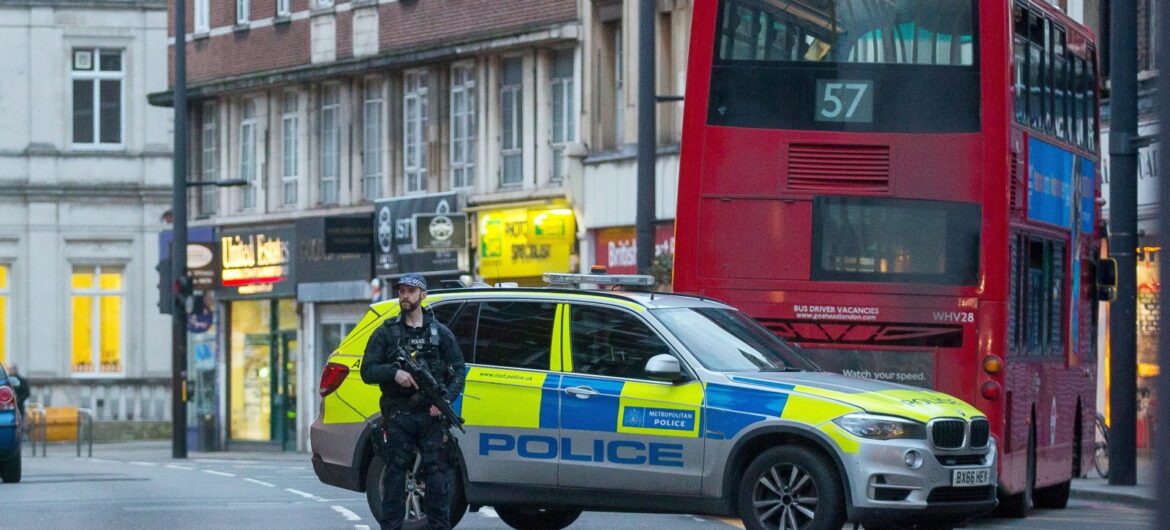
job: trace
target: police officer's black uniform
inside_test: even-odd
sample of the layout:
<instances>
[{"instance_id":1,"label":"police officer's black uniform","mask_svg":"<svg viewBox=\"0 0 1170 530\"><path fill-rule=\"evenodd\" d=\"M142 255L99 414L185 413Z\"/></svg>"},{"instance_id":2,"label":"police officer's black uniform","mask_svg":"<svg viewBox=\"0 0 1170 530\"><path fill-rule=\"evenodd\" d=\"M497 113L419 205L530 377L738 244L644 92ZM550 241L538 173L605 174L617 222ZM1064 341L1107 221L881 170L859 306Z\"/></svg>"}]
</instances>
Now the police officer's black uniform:
<instances>
[{"instance_id":1,"label":"police officer's black uniform","mask_svg":"<svg viewBox=\"0 0 1170 530\"><path fill-rule=\"evenodd\" d=\"M360 372L363 382L379 385L382 393L380 405L388 438L387 450L381 456L387 465L382 484L383 490L381 517L382 528L400 529L405 516L405 476L413 461L416 448L422 452L422 458L418 473L426 485L423 508L432 529L449 529L450 486L447 481L449 435L441 417L434 417L429 414L430 403L421 403L421 397L414 388L404 387L395 382L395 374L402 368L396 360L399 351L412 352L428 367L435 378L446 390L446 399L453 403L463 390L465 365L457 342L449 329L435 320L432 311L423 308L424 322L421 328L409 327L402 316L387 320L372 334L365 351Z\"/></svg>"}]
</instances>

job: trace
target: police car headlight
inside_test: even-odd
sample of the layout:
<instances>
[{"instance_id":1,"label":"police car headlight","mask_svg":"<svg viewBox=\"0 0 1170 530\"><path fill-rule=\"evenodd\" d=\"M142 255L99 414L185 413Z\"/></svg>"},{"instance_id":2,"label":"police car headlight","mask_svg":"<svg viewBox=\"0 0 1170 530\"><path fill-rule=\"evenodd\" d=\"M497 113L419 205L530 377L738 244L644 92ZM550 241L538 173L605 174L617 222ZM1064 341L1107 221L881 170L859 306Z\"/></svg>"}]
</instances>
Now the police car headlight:
<instances>
[{"instance_id":1,"label":"police car headlight","mask_svg":"<svg viewBox=\"0 0 1170 530\"><path fill-rule=\"evenodd\" d=\"M832 421L845 430L857 436L866 438L883 440L896 439L926 439L926 426L921 423L896 417L861 414L849 414L838 418Z\"/></svg>"}]
</instances>

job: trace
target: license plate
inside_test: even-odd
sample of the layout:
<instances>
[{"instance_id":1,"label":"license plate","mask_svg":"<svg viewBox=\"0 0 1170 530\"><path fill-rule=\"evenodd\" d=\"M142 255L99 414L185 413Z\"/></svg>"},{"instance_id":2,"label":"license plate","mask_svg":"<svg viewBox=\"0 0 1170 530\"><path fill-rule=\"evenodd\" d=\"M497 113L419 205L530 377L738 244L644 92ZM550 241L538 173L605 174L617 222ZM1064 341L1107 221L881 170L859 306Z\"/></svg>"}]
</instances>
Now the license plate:
<instances>
[{"instance_id":1,"label":"license plate","mask_svg":"<svg viewBox=\"0 0 1170 530\"><path fill-rule=\"evenodd\" d=\"M989 485L991 475L989 467L982 469L973 469L953 470L952 475L952 487L958 487L981 486Z\"/></svg>"}]
</instances>

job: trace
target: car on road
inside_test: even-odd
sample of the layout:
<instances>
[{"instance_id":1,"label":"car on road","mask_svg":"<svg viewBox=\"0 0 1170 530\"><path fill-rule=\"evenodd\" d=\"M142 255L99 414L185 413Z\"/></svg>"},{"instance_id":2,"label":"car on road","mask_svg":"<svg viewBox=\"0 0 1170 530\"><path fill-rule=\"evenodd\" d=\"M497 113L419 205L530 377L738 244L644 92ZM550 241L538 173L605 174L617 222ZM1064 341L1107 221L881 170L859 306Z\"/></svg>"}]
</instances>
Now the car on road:
<instances>
[{"instance_id":1,"label":"car on road","mask_svg":"<svg viewBox=\"0 0 1170 530\"><path fill-rule=\"evenodd\" d=\"M16 393L11 380L4 367L0 364L0 480L6 483L20 482L21 478L21 446L22 418L18 409Z\"/></svg>"},{"instance_id":2,"label":"car on road","mask_svg":"<svg viewBox=\"0 0 1170 530\"><path fill-rule=\"evenodd\" d=\"M733 307L708 298L681 294L563 288L585 282L610 285L641 282L642 277L586 275L545 275L560 288L473 288L431 291L424 305L452 330L467 361L465 392L453 405L465 421L466 434L453 431L459 448L450 478L454 486L452 524L471 508L492 506L504 522L516 528L564 528L585 510L705 514L741 517L747 528L839 528L848 520L876 527L911 520L936 527L956 524L995 507L996 451L986 416L957 398L930 390L821 372L793 347ZM362 383L359 372L366 342L374 329L399 312L396 300L375 303L328 360L321 377L322 406L311 428L312 464L322 482L366 493L372 512L378 514L382 465L370 446L371 425L379 420L378 387ZM426 484L407 478L408 528L425 527L425 516L417 510Z\"/></svg>"}]
</instances>

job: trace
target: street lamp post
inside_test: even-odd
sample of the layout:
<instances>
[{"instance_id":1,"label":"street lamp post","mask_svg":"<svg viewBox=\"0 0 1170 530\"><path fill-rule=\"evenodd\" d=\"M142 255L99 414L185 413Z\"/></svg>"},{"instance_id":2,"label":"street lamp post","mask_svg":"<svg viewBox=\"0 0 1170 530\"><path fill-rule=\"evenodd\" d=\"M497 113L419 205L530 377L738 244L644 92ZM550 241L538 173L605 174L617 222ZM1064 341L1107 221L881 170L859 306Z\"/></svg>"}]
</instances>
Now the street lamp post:
<instances>
[{"instance_id":1,"label":"street lamp post","mask_svg":"<svg viewBox=\"0 0 1170 530\"><path fill-rule=\"evenodd\" d=\"M178 287L187 273L187 199L186 194L188 166L188 115L186 85L186 0L175 0L174 98L173 196L172 200L173 232L171 259L172 278L175 283L172 312L172 458L187 458L186 432L187 428L186 385L187 348L185 299Z\"/></svg>"},{"instance_id":2,"label":"street lamp post","mask_svg":"<svg viewBox=\"0 0 1170 530\"><path fill-rule=\"evenodd\" d=\"M223 187L250 185L247 180L239 179L188 182L188 114L186 76L186 16L185 0L175 0L175 64L173 103L174 111L173 196L172 200L173 232L171 256L172 301L172 458L187 458L187 373L187 311L186 304L192 284L187 272L188 220L186 191L188 187L212 186Z\"/></svg>"}]
</instances>

